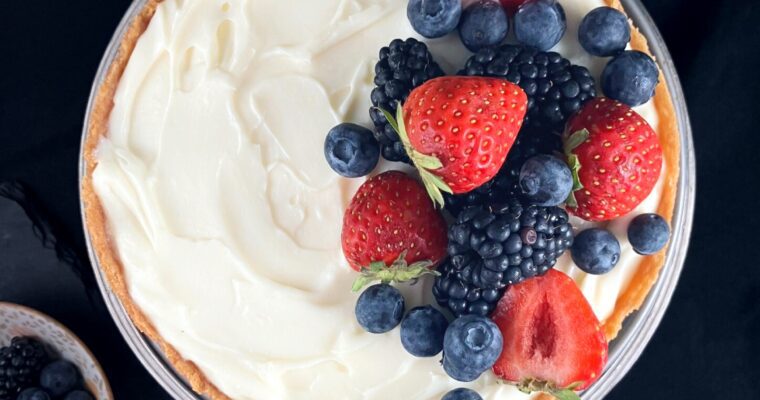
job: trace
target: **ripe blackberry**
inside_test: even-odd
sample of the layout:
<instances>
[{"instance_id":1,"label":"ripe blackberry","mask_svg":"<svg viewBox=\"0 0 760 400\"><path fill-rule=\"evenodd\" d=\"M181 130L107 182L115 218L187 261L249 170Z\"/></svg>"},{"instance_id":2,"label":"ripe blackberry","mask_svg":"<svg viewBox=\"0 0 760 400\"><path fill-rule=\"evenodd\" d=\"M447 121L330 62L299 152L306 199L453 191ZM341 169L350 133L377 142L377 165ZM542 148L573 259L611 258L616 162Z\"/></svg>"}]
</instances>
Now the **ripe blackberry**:
<instances>
[{"instance_id":1,"label":"ripe blackberry","mask_svg":"<svg viewBox=\"0 0 760 400\"><path fill-rule=\"evenodd\" d=\"M14 400L20 391L37 383L40 371L46 363L48 357L42 344L34 339L26 337L14 337L9 346L0 349L0 400Z\"/></svg>"},{"instance_id":2,"label":"ripe blackberry","mask_svg":"<svg viewBox=\"0 0 760 400\"><path fill-rule=\"evenodd\" d=\"M531 127L525 127L520 132L500 172L490 181L478 188L470 192L458 195L446 195L445 204L448 211L455 216L465 207L479 205L488 205L505 202L510 197L520 196L521 194L518 188L519 173L526 160L538 154L551 154L561 151L562 142L560 136L552 133L543 133Z\"/></svg>"},{"instance_id":3,"label":"ripe blackberry","mask_svg":"<svg viewBox=\"0 0 760 400\"><path fill-rule=\"evenodd\" d=\"M487 76L504 78L520 86L528 95L528 109L525 122L527 126L561 132L567 119L579 110L584 103L596 96L595 82L589 71L584 67L572 64L556 52L544 52L528 47L512 45L503 45L498 47L482 49L469 58L461 74L475 76Z\"/></svg>"},{"instance_id":4,"label":"ripe blackberry","mask_svg":"<svg viewBox=\"0 0 760 400\"><path fill-rule=\"evenodd\" d=\"M439 304L448 308L457 316L467 314L490 315L506 287L532 277L543 274L553 267L558 259L573 242L572 226L568 222L568 214L560 207L542 207L534 205L524 205L514 197L503 203L490 206L475 206L466 208L459 214L455 223L450 226L448 233L449 242L448 251L450 257L438 269L441 275L437 277L432 290Z\"/></svg>"},{"instance_id":5,"label":"ripe blackberry","mask_svg":"<svg viewBox=\"0 0 760 400\"><path fill-rule=\"evenodd\" d=\"M374 106L370 110L370 116L375 126L375 137L381 145L381 153L387 160L410 162L397 134L387 121L382 112L374 108L379 106L395 115L397 101L404 102L413 88L418 86L430 79L444 75L443 71L433 58L425 44L413 38L407 40L395 39L387 47L383 47L379 53L379 60L375 66L375 75L374 82L376 86L371 93L371 101Z\"/></svg>"}]
</instances>

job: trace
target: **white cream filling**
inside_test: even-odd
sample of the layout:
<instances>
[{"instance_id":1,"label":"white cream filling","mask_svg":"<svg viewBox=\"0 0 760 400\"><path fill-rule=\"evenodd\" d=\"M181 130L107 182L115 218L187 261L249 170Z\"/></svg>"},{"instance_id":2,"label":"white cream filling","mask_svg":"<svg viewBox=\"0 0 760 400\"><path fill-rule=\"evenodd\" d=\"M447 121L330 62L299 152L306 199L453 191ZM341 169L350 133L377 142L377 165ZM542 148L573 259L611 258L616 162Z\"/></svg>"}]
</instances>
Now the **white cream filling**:
<instances>
[{"instance_id":1,"label":"white cream filling","mask_svg":"<svg viewBox=\"0 0 760 400\"><path fill-rule=\"evenodd\" d=\"M355 322L353 309L357 295L349 290L355 275L341 255L340 232L343 210L361 181L342 179L327 167L321 149L326 131L343 120L371 126L367 111L378 50L394 38L417 37L405 19L406 0L167 0L162 3L134 50L116 92L108 137L99 145L93 182L109 219L111 238L120 257L131 296L165 340L201 369L212 383L233 399L438 399L453 387L471 386L487 399L513 399L525 397L510 386L498 384L490 371L473 384L462 385L448 378L438 363L440 357L420 360L407 354L400 344L398 329L382 336L365 333ZM625 238L626 217L609 224L624 246L621 261L614 271L604 276L589 276L576 269L566 254L557 267L573 275L601 320L607 317L640 261ZM584 14L603 3L599 0L564 0L570 29L556 49L575 63L587 66L597 78L607 60L590 57L575 40L578 23ZM432 51L447 72L455 72L469 55L455 34L429 42ZM409 307L431 302L428 280L425 288L402 286ZM660 199L661 183L636 212L655 211ZM655 128L658 116L651 102L637 109ZM573 220L579 229L592 225Z\"/></svg>"}]
</instances>

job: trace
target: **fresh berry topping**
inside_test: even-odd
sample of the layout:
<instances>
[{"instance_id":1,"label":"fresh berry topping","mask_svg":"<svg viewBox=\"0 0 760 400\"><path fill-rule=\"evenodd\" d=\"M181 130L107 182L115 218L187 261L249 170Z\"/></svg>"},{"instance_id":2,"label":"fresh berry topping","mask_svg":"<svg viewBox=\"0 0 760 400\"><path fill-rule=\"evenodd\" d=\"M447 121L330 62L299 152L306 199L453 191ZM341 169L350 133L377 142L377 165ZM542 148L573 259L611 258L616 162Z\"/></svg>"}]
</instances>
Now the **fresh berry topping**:
<instances>
[{"instance_id":1,"label":"fresh berry topping","mask_svg":"<svg viewBox=\"0 0 760 400\"><path fill-rule=\"evenodd\" d=\"M410 0L407 7L407 16L412 26L417 33L427 38L436 38L441 37L451 32L456 29L462 13L461 0Z\"/></svg>"},{"instance_id":2,"label":"fresh berry topping","mask_svg":"<svg viewBox=\"0 0 760 400\"><path fill-rule=\"evenodd\" d=\"M433 293L440 305L450 309L454 315L474 314L484 316L489 316L505 287L545 273L555 265L557 259L573 242L572 228L568 221L568 215L563 209L556 207L542 207L534 205L524 205L512 197L507 203L490 206L480 206L467 208L461 212L449 229L449 259L439 267L440 276L436 277Z\"/></svg>"},{"instance_id":3,"label":"fresh berry topping","mask_svg":"<svg viewBox=\"0 0 760 400\"><path fill-rule=\"evenodd\" d=\"M375 66L375 77L374 82L376 86L371 93L371 101L374 107L370 109L370 115L376 129L375 136L381 145L381 150L383 157L390 161L399 161L410 162L396 132L391 126L378 108L383 109L395 114L398 101L403 103L413 88L432 78L445 75L439 65L434 61L425 44L411 38L403 41L397 38L391 42L388 47L383 47L379 53L379 60Z\"/></svg>"},{"instance_id":4,"label":"fresh berry topping","mask_svg":"<svg viewBox=\"0 0 760 400\"><path fill-rule=\"evenodd\" d=\"M441 215L436 211L421 185L411 177L399 171L388 171L367 180L357 191L345 212L341 237L344 255L353 269L364 272L354 289L357 289L375 278L387 282L414 279L442 260L446 253L446 224Z\"/></svg>"},{"instance_id":5,"label":"fresh berry topping","mask_svg":"<svg viewBox=\"0 0 760 400\"><path fill-rule=\"evenodd\" d=\"M453 216L457 216L460 211L469 206L485 205L486 206L506 202L508 198L518 196L522 193L518 185L519 175L523 165L529 158L541 154L547 155L561 152L562 147L561 136L553 133L538 130L528 127L523 127L518 136L500 172L490 181L472 191L459 195L445 195L446 208Z\"/></svg>"},{"instance_id":6,"label":"fresh berry topping","mask_svg":"<svg viewBox=\"0 0 760 400\"><path fill-rule=\"evenodd\" d=\"M643 214L636 217L631 221L627 232L629 241L636 252L642 255L650 255L659 252L668 242L670 235L670 229L668 224L661 216L651 213L649 214Z\"/></svg>"},{"instance_id":7,"label":"fresh berry topping","mask_svg":"<svg viewBox=\"0 0 760 400\"><path fill-rule=\"evenodd\" d=\"M370 130L352 123L342 123L332 128L327 135L324 146L324 153L328 163L333 170L344 177L353 178L369 174L377 165L379 158L379 150L378 143Z\"/></svg>"},{"instance_id":8,"label":"fresh berry topping","mask_svg":"<svg viewBox=\"0 0 760 400\"><path fill-rule=\"evenodd\" d=\"M548 50L556 45L564 35L567 28L567 24L564 10L560 4L555 0L529 0L519 7L514 17L515 35L518 42L542 51Z\"/></svg>"},{"instance_id":9,"label":"fresh berry topping","mask_svg":"<svg viewBox=\"0 0 760 400\"><path fill-rule=\"evenodd\" d=\"M18 397L16 397L16 400L50 400L51 398L49 394L43 390L39 388L28 388L19 393Z\"/></svg>"},{"instance_id":10,"label":"fresh berry topping","mask_svg":"<svg viewBox=\"0 0 760 400\"><path fill-rule=\"evenodd\" d=\"M585 67L574 65L554 52L541 52L532 48L510 45L504 45L497 48L482 49L468 60L461 74L473 76L486 76L504 78L520 86L528 96L528 111L525 122L526 126L535 128L543 132L550 130L561 133L568 118L579 110L583 104L596 96L594 80L589 72Z\"/></svg>"},{"instance_id":11,"label":"fresh berry topping","mask_svg":"<svg viewBox=\"0 0 760 400\"><path fill-rule=\"evenodd\" d=\"M441 400L483 400L483 398L476 392L470 389L464 388L457 388L445 394Z\"/></svg>"},{"instance_id":12,"label":"fresh berry topping","mask_svg":"<svg viewBox=\"0 0 760 400\"><path fill-rule=\"evenodd\" d=\"M498 377L518 385L526 391L546 391L557 395L573 396L572 390L585 389L599 377L607 359L608 345L599 323L588 302L573 280L560 271L552 270L545 275L508 288L498 305L493 317L504 338L504 349L493 369ZM556 396L560 398L578 398Z\"/></svg>"},{"instance_id":13,"label":"fresh berry topping","mask_svg":"<svg viewBox=\"0 0 760 400\"><path fill-rule=\"evenodd\" d=\"M552 155L538 155L526 161L522 167L520 174L519 181L520 187L523 194L530 202L540 206L559 206L566 200L573 188L573 182L572 173L565 162Z\"/></svg>"},{"instance_id":14,"label":"fresh berry topping","mask_svg":"<svg viewBox=\"0 0 760 400\"><path fill-rule=\"evenodd\" d=\"M629 107L617 101L605 98L598 98L586 104L580 112L568 122L564 147L575 181L574 191L567 204L568 211L588 221L602 221L614 219L631 211L649 195L659 178L662 166L662 151L656 133L643 118Z\"/></svg>"},{"instance_id":15,"label":"fresh berry topping","mask_svg":"<svg viewBox=\"0 0 760 400\"><path fill-rule=\"evenodd\" d=\"M449 376L456 380L464 382L474 381L484 372L492 367L502 351L503 338L497 324L485 317L469 315L458 318L451 323L445 334L444 343L443 368Z\"/></svg>"},{"instance_id":16,"label":"fresh berry topping","mask_svg":"<svg viewBox=\"0 0 760 400\"><path fill-rule=\"evenodd\" d=\"M417 168L431 198L439 205L443 205L442 192L453 193L467 192L480 186L494 177L502 166L520 128L526 111L527 100L524 92L517 86L505 80L489 78L456 76L436 78L413 90L403 108L403 112L398 112L395 120L388 112L385 117L396 127L412 161Z\"/></svg>"},{"instance_id":17,"label":"fresh berry topping","mask_svg":"<svg viewBox=\"0 0 760 400\"><path fill-rule=\"evenodd\" d=\"M54 397L59 397L74 389L79 383L81 378L76 366L71 362L64 360L59 360L51 363L44 367L40 374L40 386Z\"/></svg>"},{"instance_id":18,"label":"fresh berry topping","mask_svg":"<svg viewBox=\"0 0 760 400\"><path fill-rule=\"evenodd\" d=\"M405 302L401 293L395 287L382 283L368 287L359 297L355 309L355 313L357 321L362 328L368 332L373 333L384 333L389 331L398 326L401 321L404 312Z\"/></svg>"},{"instance_id":19,"label":"fresh berry topping","mask_svg":"<svg viewBox=\"0 0 760 400\"><path fill-rule=\"evenodd\" d=\"M470 5L464 10L459 27L459 31L460 37L464 45L470 50L474 52L482 48L498 45L506 38L509 28L509 24L507 15L504 9L498 3L491 0L480 0Z\"/></svg>"},{"instance_id":20,"label":"fresh berry topping","mask_svg":"<svg viewBox=\"0 0 760 400\"><path fill-rule=\"evenodd\" d=\"M526 2L528 0L500 0L501 5L502 5L509 15L514 15L517 10L519 6Z\"/></svg>"},{"instance_id":21,"label":"fresh berry topping","mask_svg":"<svg viewBox=\"0 0 760 400\"><path fill-rule=\"evenodd\" d=\"M611 7L598 7L587 14L583 19L579 27L578 36L579 42L586 51L593 55L603 57L613 56L625 50L626 47L631 38L630 29L627 18L623 12Z\"/></svg>"},{"instance_id":22,"label":"fresh berry topping","mask_svg":"<svg viewBox=\"0 0 760 400\"><path fill-rule=\"evenodd\" d=\"M583 231L577 235L571 249L571 255L574 262L580 269L587 273L595 275L601 275L610 272L616 265L620 258L621 249L618 241L612 233L604 229L596 228L592 228Z\"/></svg>"},{"instance_id":23,"label":"fresh berry topping","mask_svg":"<svg viewBox=\"0 0 760 400\"><path fill-rule=\"evenodd\" d=\"M646 54L635 50L625 51L612 59L603 70L601 80L602 90L606 96L633 107L646 103L654 95L659 79L659 72L656 64L652 58Z\"/></svg>"},{"instance_id":24,"label":"fresh berry topping","mask_svg":"<svg viewBox=\"0 0 760 400\"><path fill-rule=\"evenodd\" d=\"M76 390L67 394L63 399L64 400L94 400L93 396L88 392L83 390Z\"/></svg>"},{"instance_id":25,"label":"fresh berry topping","mask_svg":"<svg viewBox=\"0 0 760 400\"><path fill-rule=\"evenodd\" d=\"M14 399L21 390L30 386L36 382L39 376L40 371L47 360L47 354L42 344L34 339L26 337L14 337L9 346L0 349L0 400Z\"/></svg>"},{"instance_id":26,"label":"fresh berry topping","mask_svg":"<svg viewBox=\"0 0 760 400\"><path fill-rule=\"evenodd\" d=\"M413 308L409 312L401 323L400 334L402 345L409 353L417 357L431 357L436 355L442 351L443 345L444 335L448 326L448 321L444 315L438 310L430 306Z\"/></svg>"}]
</instances>

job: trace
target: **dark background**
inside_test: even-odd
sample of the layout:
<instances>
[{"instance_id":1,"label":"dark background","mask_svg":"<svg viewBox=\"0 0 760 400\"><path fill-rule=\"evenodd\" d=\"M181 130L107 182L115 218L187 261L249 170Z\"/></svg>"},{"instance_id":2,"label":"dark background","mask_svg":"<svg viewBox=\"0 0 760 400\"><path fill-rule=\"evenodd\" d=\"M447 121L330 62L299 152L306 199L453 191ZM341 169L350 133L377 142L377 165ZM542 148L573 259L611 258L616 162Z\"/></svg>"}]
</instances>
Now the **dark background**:
<instances>
[{"instance_id":1,"label":"dark background","mask_svg":"<svg viewBox=\"0 0 760 400\"><path fill-rule=\"evenodd\" d=\"M698 165L698 193L691 247L679 286L663 322L638 363L608 398L613 399L715 398L726 399L759 399L760 391L760 251L758 199L760 128L760 0L698 2L693 0L644 0L669 46L683 84L691 114ZM129 2L125 0L60 1L6 0L0 4L0 180L17 180L23 184L32 200L24 200L25 211L9 200L0 202L0 300L24 303L48 312L72 328L90 345L106 370L118 399L160 399L168 397L132 356L103 307L88 265L79 211L77 165L82 122L91 82L105 47ZM40 216L50 226L39 225L35 235L27 215ZM59 241L41 240L45 231L52 230ZM15 187L5 184L0 190L15 193Z\"/></svg>"}]
</instances>

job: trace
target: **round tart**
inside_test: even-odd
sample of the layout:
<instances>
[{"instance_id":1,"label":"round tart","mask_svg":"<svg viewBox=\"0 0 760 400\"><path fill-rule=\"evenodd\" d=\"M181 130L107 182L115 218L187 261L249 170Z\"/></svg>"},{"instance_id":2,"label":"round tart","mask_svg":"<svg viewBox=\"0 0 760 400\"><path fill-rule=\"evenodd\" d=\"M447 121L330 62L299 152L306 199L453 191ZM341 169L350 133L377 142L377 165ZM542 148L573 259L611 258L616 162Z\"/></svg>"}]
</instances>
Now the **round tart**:
<instances>
[{"instance_id":1,"label":"round tart","mask_svg":"<svg viewBox=\"0 0 760 400\"><path fill-rule=\"evenodd\" d=\"M102 270L135 325L162 348L168 360L196 391L212 399L389 398L436 399L459 384L447 377L435 359L415 359L405 354L397 333L373 336L360 330L352 311L357 295L348 290L355 276L340 252L340 229L343 211L361 181L342 179L329 170L321 153L325 133L340 121L352 121L371 127L368 111L378 49L395 38L418 37L405 19L406 0L258 1L148 0L125 34L116 57L96 95L84 150L86 169L81 187L88 233ZM657 132L664 155L663 171L653 193L628 216L600 225L572 219L576 228L604 225L621 240L621 260L613 273L592 277L578 269L566 253L555 267L574 278L600 321L608 341L615 338L625 318L642 304L664 263L665 251L645 258L636 254L624 236L630 218L644 212L656 212L668 220L672 218L679 174L679 134L673 105L662 73L653 99L636 109ZM607 60L586 54L576 40L580 19L592 9L605 4L623 10L618 0L563 0L569 29L554 51L589 70L597 80ZM470 54L454 35L426 42L447 74L456 72ZM490 371L469 386L488 399L516 399L526 397L512 386L500 385ZM433 303L429 290L402 288L409 307ZM648 53L646 40L634 27L630 47Z\"/></svg>"}]
</instances>

